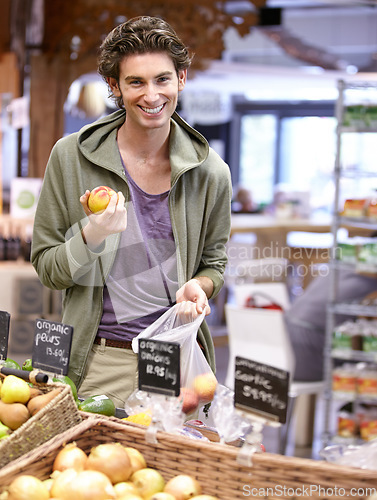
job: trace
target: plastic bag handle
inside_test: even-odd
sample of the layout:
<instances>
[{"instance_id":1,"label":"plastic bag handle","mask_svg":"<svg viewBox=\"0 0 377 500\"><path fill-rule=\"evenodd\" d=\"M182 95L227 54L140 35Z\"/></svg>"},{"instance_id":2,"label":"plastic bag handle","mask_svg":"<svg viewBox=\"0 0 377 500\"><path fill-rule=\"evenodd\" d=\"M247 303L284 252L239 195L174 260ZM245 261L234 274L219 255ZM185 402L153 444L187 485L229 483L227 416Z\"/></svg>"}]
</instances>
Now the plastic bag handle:
<instances>
[{"instance_id":1,"label":"plastic bag handle","mask_svg":"<svg viewBox=\"0 0 377 500\"><path fill-rule=\"evenodd\" d=\"M164 322L168 323L168 330L172 328L174 329L188 325L192 325L198 330L200 326L203 321L206 314L205 308L202 313L193 320L179 325L174 325L176 316L174 317L174 321L171 321L172 314L178 314L173 310L179 310L179 308L183 307L184 302L180 302L169 309L153 323L148 327L132 339L132 349L134 353L138 354L138 338L152 338L146 334L155 328L155 324L160 326L164 325ZM167 322L170 320L170 323Z\"/></svg>"}]
</instances>

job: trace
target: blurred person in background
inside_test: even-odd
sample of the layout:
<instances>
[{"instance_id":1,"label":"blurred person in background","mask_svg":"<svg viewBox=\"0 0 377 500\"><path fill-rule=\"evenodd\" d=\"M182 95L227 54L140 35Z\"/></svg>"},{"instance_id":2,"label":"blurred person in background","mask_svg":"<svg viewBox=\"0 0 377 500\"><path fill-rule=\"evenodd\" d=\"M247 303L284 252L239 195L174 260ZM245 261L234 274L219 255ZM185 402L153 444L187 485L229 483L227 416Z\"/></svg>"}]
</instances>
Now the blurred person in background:
<instances>
[{"instance_id":1,"label":"blurred person in background","mask_svg":"<svg viewBox=\"0 0 377 500\"><path fill-rule=\"evenodd\" d=\"M257 213L259 212L257 207L253 200L251 191L243 187L239 187L234 198L232 205L232 211L235 213Z\"/></svg>"},{"instance_id":2,"label":"blurred person in background","mask_svg":"<svg viewBox=\"0 0 377 500\"><path fill-rule=\"evenodd\" d=\"M293 379L297 381L316 381L323 380L324 376L323 370L324 366L324 351L326 331L327 309L331 283L330 270L327 265L322 271L321 275L312 280L301 295L296 298L289 309L285 311L284 316L295 356L295 371ZM377 279L354 272L350 270L337 269L338 277L337 298L338 302L360 301L366 296L373 292L377 291ZM335 324L339 324L350 317L337 315ZM323 270L327 268L327 273Z\"/></svg>"}]
</instances>

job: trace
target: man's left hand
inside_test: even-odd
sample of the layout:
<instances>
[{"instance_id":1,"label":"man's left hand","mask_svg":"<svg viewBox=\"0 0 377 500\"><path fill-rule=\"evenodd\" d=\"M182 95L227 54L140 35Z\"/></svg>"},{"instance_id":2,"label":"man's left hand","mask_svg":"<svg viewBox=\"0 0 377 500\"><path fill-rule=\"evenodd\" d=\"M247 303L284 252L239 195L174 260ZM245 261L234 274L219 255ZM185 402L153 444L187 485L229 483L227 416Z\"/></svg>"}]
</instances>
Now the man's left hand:
<instances>
[{"instance_id":1,"label":"man's left hand","mask_svg":"<svg viewBox=\"0 0 377 500\"><path fill-rule=\"evenodd\" d=\"M196 313L201 314L205 309L206 311L205 315L209 315L211 311L210 307L208 303L208 298L200 283L199 279L194 278L185 283L176 293L176 302L178 303L186 301L192 302L196 305Z\"/></svg>"}]
</instances>

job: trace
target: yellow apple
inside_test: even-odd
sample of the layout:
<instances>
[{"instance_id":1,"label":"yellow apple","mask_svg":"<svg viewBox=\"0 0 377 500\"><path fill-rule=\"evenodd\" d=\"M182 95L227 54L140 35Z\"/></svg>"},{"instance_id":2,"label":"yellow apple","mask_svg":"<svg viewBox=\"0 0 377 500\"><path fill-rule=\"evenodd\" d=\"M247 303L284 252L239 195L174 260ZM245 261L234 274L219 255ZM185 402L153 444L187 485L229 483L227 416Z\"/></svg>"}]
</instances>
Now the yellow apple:
<instances>
[{"instance_id":1,"label":"yellow apple","mask_svg":"<svg viewBox=\"0 0 377 500\"><path fill-rule=\"evenodd\" d=\"M216 390L217 384L217 379L213 373L208 372L208 373L201 374L196 376L193 383L193 387L198 396L201 403L208 403L212 401Z\"/></svg>"},{"instance_id":2,"label":"yellow apple","mask_svg":"<svg viewBox=\"0 0 377 500\"><path fill-rule=\"evenodd\" d=\"M113 194L116 194L114 190L106 186L98 186L92 190L89 196L87 203L89 208L92 213L100 213L104 211L107 207Z\"/></svg>"},{"instance_id":3,"label":"yellow apple","mask_svg":"<svg viewBox=\"0 0 377 500\"><path fill-rule=\"evenodd\" d=\"M164 492L169 493L174 496L176 500L187 500L199 495L202 493L201 485L195 478L189 475L180 474L180 475L175 476L166 483L164 490Z\"/></svg>"}]
</instances>

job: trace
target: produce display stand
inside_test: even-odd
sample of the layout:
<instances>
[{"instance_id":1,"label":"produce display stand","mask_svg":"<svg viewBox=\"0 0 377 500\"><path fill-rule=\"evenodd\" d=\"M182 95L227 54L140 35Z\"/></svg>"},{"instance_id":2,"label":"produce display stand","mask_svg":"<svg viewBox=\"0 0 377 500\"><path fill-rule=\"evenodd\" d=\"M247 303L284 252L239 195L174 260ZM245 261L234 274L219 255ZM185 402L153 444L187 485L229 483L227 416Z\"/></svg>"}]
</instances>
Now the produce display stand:
<instances>
[{"instance_id":1,"label":"produce display stand","mask_svg":"<svg viewBox=\"0 0 377 500\"><path fill-rule=\"evenodd\" d=\"M8 464L23 456L32 450L34 450L54 437L74 427L82 421L81 416L69 385L60 383L52 383L40 384L36 383L31 386L38 388L44 395L56 389L61 390L55 397L26 422L6 438L0 441L0 467L4 468Z\"/></svg>"},{"instance_id":2,"label":"produce display stand","mask_svg":"<svg viewBox=\"0 0 377 500\"><path fill-rule=\"evenodd\" d=\"M66 444L73 441L87 453L95 446L103 443L118 442L126 446L136 447L144 456L149 467L158 469L166 480L180 473L192 475L201 483L204 494L214 495L222 500L244 499L245 497L274 499L304 497L327 499L343 499L348 496L364 499L368 494L354 494L356 488L359 493L371 491L370 488L377 488L377 476L375 471L369 471L336 465L325 462L266 453L256 453L248 456L249 465L241 465L237 460L241 449L231 446L194 439L162 431L151 432L152 429L122 421L116 422L114 418L85 418L81 423L57 436L4 467L0 471L0 493L16 477L21 474L31 474L41 479L47 479L51 472L54 459L60 449Z\"/></svg>"}]
</instances>

